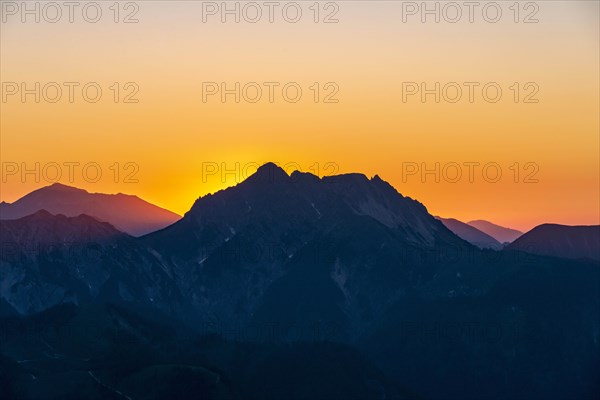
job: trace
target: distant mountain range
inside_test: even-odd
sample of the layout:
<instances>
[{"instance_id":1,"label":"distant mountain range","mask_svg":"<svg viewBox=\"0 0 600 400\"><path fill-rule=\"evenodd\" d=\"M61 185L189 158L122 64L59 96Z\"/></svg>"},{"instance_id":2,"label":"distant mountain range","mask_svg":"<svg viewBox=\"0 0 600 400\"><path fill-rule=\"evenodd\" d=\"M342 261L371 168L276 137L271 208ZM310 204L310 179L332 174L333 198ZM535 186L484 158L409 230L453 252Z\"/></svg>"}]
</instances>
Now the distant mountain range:
<instances>
[{"instance_id":1,"label":"distant mountain range","mask_svg":"<svg viewBox=\"0 0 600 400\"><path fill-rule=\"evenodd\" d=\"M479 230L492 237L502 244L507 243L511 243L524 233L514 229L513 229L500 226L485 220L474 220L467 223L469 225Z\"/></svg>"},{"instance_id":2,"label":"distant mountain range","mask_svg":"<svg viewBox=\"0 0 600 400\"><path fill-rule=\"evenodd\" d=\"M523 233L517 230L500 226L484 220L476 220L466 223L453 218L448 218L436 217L449 229L458 236L476 246L483 249L490 249L499 250L509 243L520 237Z\"/></svg>"},{"instance_id":3,"label":"distant mountain range","mask_svg":"<svg viewBox=\"0 0 600 400\"><path fill-rule=\"evenodd\" d=\"M447 218L435 217L439 220L449 229L459 237L480 248L485 248L498 250L502 249L503 245L493 237L468 224L452 218Z\"/></svg>"},{"instance_id":4,"label":"distant mountain range","mask_svg":"<svg viewBox=\"0 0 600 400\"><path fill-rule=\"evenodd\" d=\"M32 384L28 376L68 371L62 380L90 389L99 382L132 398L151 385L160 385L152 376L171 382L206 385L207 398L237 398L232 394L238 390L241 398L291 398L291 384L300 399L335 398L337 387L356 389L343 391L342 398L371 399L379 398L486 399L521 398L591 398L598 392L600 312L600 263L585 256L578 260L525 253L515 244L501 250L480 249L454 233L417 201L402 195L381 178L350 174L320 178L304 172L288 174L271 162L239 185L200 198L179 221L137 239L89 216L68 217L41 211L16 220L0 221L3 250L0 256L0 310L9 320L0 321L0 327L24 327L1 335L17 348L0 365L12 365L21 384L13 388L18 392ZM161 322L175 320L180 329L225 337L223 344L147 337L143 314ZM45 338L55 350L44 347L44 343L23 343L27 329L44 332L39 323L57 327L41 334L79 347L73 355ZM29 370L13 366L32 354L45 361ZM296 364L301 366L302 385L285 380ZM571 246L570 251L599 249L597 242L585 242L587 246ZM563 231L552 232L547 240L562 242ZM31 386L42 392L50 387L42 380ZM118 354L135 354L134 359L118 362ZM297 343L323 343L315 348ZM255 370L274 378L252 375ZM76 303L75 309L65 308L65 303ZM97 335L99 351L91 344Z\"/></svg>"},{"instance_id":5,"label":"distant mountain range","mask_svg":"<svg viewBox=\"0 0 600 400\"><path fill-rule=\"evenodd\" d=\"M535 254L557 257L577 259L580 258L587 258L596 260L600 260L600 225L588 226L569 226L554 224L544 224L536 227L519 238L508 246L509 249L523 251Z\"/></svg>"},{"instance_id":6,"label":"distant mountain range","mask_svg":"<svg viewBox=\"0 0 600 400\"><path fill-rule=\"evenodd\" d=\"M12 203L0 202L0 220L14 220L34 213L43 209L52 214L62 214L68 217L75 217L85 213L101 221L109 222L119 230L134 236L140 236L168 226L178 220L180 216L172 212L149 203L135 196L122 194L114 194L90 193L81 189L57 183L34 191Z\"/></svg>"}]
</instances>

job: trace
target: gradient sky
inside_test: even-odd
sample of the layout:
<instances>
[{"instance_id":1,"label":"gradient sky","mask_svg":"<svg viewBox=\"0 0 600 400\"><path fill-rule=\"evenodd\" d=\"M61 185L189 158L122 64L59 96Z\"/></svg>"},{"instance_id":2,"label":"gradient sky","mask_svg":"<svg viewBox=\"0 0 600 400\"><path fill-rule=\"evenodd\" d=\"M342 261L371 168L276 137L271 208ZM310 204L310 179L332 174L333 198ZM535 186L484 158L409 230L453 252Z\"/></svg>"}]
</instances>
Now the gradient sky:
<instances>
[{"instance_id":1,"label":"gradient sky","mask_svg":"<svg viewBox=\"0 0 600 400\"><path fill-rule=\"evenodd\" d=\"M465 14L459 23L420 21L420 14L402 21L402 1L339 1L338 24L314 23L310 2L302 2L303 16L299 23L288 23L276 12L274 23L220 22L218 14L203 24L201 1L140 1L134 24L114 23L108 6L114 2L103 3L103 16L97 24L86 23L76 10L74 22L23 22L10 14L1 26L1 82L42 82L98 82L104 93L98 103L86 103L76 89L74 103L67 102L66 89L58 103L25 101L14 95L1 103L0 156L3 166L72 162L99 164L104 174L97 182L85 181L77 168L74 182L68 182L66 167L61 182L98 192L134 194L181 214L188 210L198 196L227 187L246 177L242 174L203 176L203 163L223 163L231 169L268 161L297 165L303 170L324 174L351 172L380 175L402 193L423 202L432 214L464 220L483 219L524 230L545 222L569 224L600 224L599 59L599 3L595 1L538 1L537 23L515 23L509 2L502 2L503 15L498 23L487 23L477 9L470 24ZM216 96L202 102L202 82L298 82L304 93L299 103L285 103L278 91L272 104L264 98L257 103L227 101L223 104ZM504 94L498 103L487 103L476 89L473 104L465 96L458 103L434 102L431 95L424 104L416 95L402 102L403 82L427 83L498 82ZM1 181L0 200L11 202L49 182L12 174ZM433 169L436 163L462 165L463 178L455 183L429 175L402 176L408 163ZM139 87L136 104L114 103L109 88L113 82L135 82ZM339 88L338 103L312 102L311 83L335 82ZM514 103L510 85L519 81L523 97L527 81L539 86L538 103ZM481 165L494 162L502 168L502 179L494 184L483 178ZM124 183L123 168L128 161L138 166L137 183ZM533 182L525 182L527 162L538 167ZM465 163L478 162L472 183ZM122 170L116 183L110 166L118 162ZM521 171L516 183L512 168L517 162ZM521 10L520 21L533 9ZM133 9L121 10L121 17Z\"/></svg>"}]
</instances>

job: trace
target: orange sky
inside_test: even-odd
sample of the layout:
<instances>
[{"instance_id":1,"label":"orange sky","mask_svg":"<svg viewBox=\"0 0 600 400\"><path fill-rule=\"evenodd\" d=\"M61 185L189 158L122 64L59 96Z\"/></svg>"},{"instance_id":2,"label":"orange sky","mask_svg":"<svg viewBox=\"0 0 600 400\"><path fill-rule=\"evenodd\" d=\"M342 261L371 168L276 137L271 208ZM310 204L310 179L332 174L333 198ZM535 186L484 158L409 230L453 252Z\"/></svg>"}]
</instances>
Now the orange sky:
<instances>
[{"instance_id":1,"label":"orange sky","mask_svg":"<svg viewBox=\"0 0 600 400\"><path fill-rule=\"evenodd\" d=\"M103 15L98 23L87 23L76 10L74 22L20 21L20 14L2 15L0 72L5 96L11 82L42 85L55 81L63 87L63 97L55 103L29 95L23 103L19 93L1 99L0 154L3 170L0 199L11 202L37 187L52 183L54 163L61 165L62 182L97 192L127 192L183 214L198 196L235 184L256 163L274 161L321 174L352 172L381 175L402 193L422 201L433 214L465 220L483 219L525 230L541 223L600 224L599 47L598 1L538 1L537 23L524 24L522 20L534 10L521 8L517 24L507 2L501 2L503 14L498 23L488 23L476 10L473 24L463 19L457 23L420 21L420 15L410 16L402 23L402 2L338 1L337 23L314 23L310 2L301 2L303 14L299 23L288 23L276 11L274 23L220 22L219 15L202 20L202 2L141 1L135 14L139 23L115 23L108 3L103 3ZM212 96L203 103L203 82L261 83L264 96L256 103ZM403 102L403 84L407 82L426 83L428 88L457 81L463 89L463 99L454 103L428 95L424 104L416 94ZM97 82L104 94L97 103L86 102L77 88L70 104L64 82ZM294 81L303 89L302 97L296 104L284 101L280 87ZM495 81L504 94L496 104L484 101L480 87ZM237 162L241 171L226 176L202 174L208 162L234 170ZM99 165L103 173L96 183L83 178L82 165ZM123 103L123 97L134 89L125 82L136 83L138 103ZM338 86L337 103L323 103L324 96L333 90L328 81ZM271 104L263 82L280 82ZM21 177L21 167L32 169L40 162L40 180L32 174ZM433 170L439 162L440 182L431 174L421 177L422 166ZM501 168L502 178L493 183L494 170L482 171L485 164ZM464 82L479 82L470 103ZM71 183L64 163L79 162ZM524 97L536 87L538 103L523 103ZM119 103L113 101L112 83L119 82ZM313 82L319 82L319 103L313 102ZM478 163L470 183L466 163ZM519 82L519 103L513 101L515 82ZM457 164L461 166L462 178L453 183ZM120 10L119 20L135 9ZM333 11L320 9L319 19ZM133 182L125 177L134 171ZM121 174L115 177L115 162ZM420 171L409 175L415 165ZM16 164L20 171L9 173ZM515 166L520 172L515 183Z\"/></svg>"}]
</instances>

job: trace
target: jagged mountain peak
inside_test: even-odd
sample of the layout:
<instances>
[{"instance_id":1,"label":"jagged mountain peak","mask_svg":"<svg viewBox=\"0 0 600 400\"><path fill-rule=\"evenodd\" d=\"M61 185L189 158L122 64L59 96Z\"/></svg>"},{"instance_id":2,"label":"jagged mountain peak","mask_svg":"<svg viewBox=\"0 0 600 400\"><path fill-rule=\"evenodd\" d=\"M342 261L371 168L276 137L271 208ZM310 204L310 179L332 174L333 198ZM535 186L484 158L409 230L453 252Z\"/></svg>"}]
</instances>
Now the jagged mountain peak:
<instances>
[{"instance_id":1,"label":"jagged mountain peak","mask_svg":"<svg viewBox=\"0 0 600 400\"><path fill-rule=\"evenodd\" d=\"M292 182L303 182L314 183L320 181L321 179L317 176L309 172L304 172L297 170L296 170L291 173L290 177Z\"/></svg>"},{"instance_id":2,"label":"jagged mountain peak","mask_svg":"<svg viewBox=\"0 0 600 400\"><path fill-rule=\"evenodd\" d=\"M370 179L362 173L350 173L320 178L310 173L297 171L289 175L274 163L267 163L259 168L257 172L237 185L197 199L193 206L178 223L147 237L154 247L170 248L187 257L203 259L200 249L208 242L217 247L224 242L245 236L278 244L283 241L282 247L292 251L318 235L323 234L341 224L346 224L355 219L369 218L387 229L391 229L398 238L408 243L430 247L438 243L457 243L461 247L464 242L431 216L422 204L397 192L393 187L378 176Z\"/></svg>"},{"instance_id":3,"label":"jagged mountain peak","mask_svg":"<svg viewBox=\"0 0 600 400\"><path fill-rule=\"evenodd\" d=\"M245 182L253 182L251 183L260 182L265 184L280 183L290 182L290 176L286 173L284 169L272 162L268 162L259 167L256 172L249 177Z\"/></svg>"}]
</instances>

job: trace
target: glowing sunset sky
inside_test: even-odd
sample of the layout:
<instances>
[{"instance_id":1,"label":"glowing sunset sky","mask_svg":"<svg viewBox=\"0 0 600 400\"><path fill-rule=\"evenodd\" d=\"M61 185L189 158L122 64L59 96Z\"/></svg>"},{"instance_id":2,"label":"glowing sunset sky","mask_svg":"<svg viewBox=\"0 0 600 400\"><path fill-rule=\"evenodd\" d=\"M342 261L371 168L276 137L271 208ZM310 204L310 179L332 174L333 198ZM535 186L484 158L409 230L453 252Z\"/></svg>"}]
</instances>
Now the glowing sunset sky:
<instances>
[{"instance_id":1,"label":"glowing sunset sky","mask_svg":"<svg viewBox=\"0 0 600 400\"><path fill-rule=\"evenodd\" d=\"M474 21L421 22L419 13L402 22L402 1L338 1L337 23L313 23L312 2L300 2L304 14L298 23L287 23L276 11L274 23L220 22L219 14L202 23L202 3L190 1L140 1L135 24L114 23L106 2L100 22L88 23L75 13L75 22L20 22L20 15L4 15L0 35L1 52L0 71L3 84L0 154L5 174L6 165L97 162L104 173L97 183L87 182L76 169L75 181L69 183L64 169L61 182L98 192L134 194L183 215L198 196L232 185L245 176L202 176L202 163L226 163L227 167L272 161L298 164L303 170L328 174L327 163L338 165L337 173L364 172L368 177L378 174L399 191L424 203L432 214L464 220L483 219L524 230L544 222L571 224L600 224L599 104L599 3L594 1L538 1L537 23L515 23L509 2L502 2L503 17L496 23L486 22L477 10ZM231 95L224 104L217 95L202 102L202 82L242 82L297 82L304 92L298 103L285 102L277 89L273 103L268 101L265 88L261 101L235 103ZM60 101L35 103L31 94L23 103L18 94L4 98L8 82L25 82L32 88L35 82L99 82L104 96L96 103L87 103L76 89L74 103L67 101L66 88ZM464 87L462 99L454 103L428 96L424 104L416 94L403 103L403 82L426 82L430 89L437 82L480 82L472 104ZM10 202L50 182L17 175L2 176L0 199ZM417 174L403 177L403 168L424 163L430 170L436 166L463 165L459 182ZM112 83L134 82L139 86L138 103L113 103ZM320 82L321 98L329 92L322 87L330 81L339 86L338 103L313 102L312 83ZM123 183L123 172L115 182L111 164L136 163L138 183ZM504 91L498 103L485 102L480 87L495 81ZM495 162L502 168L502 178L494 184L483 178L482 165ZM528 81L538 86L537 103L523 103ZM473 182L469 182L467 163L478 161ZM513 82L519 82L519 103L514 102ZM524 181L531 171L538 183ZM520 173L515 182L514 164L519 164ZM532 10L520 10L520 21ZM320 19L331 10L321 10ZM121 87L120 97L128 92Z\"/></svg>"}]
</instances>

